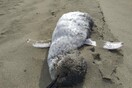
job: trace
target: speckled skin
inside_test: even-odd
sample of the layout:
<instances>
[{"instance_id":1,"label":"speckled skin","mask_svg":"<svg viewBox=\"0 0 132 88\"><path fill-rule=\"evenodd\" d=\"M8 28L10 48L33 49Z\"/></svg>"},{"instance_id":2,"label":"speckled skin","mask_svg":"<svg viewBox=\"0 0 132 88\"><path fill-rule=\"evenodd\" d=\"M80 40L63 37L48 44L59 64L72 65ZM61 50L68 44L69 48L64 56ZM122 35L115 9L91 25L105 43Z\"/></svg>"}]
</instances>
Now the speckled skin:
<instances>
[{"instance_id":1,"label":"speckled skin","mask_svg":"<svg viewBox=\"0 0 132 88\"><path fill-rule=\"evenodd\" d=\"M65 59L65 58L58 59L58 56L61 55L66 54L68 51L73 50L83 45L85 41L90 35L93 24L92 18L90 17L88 13L78 12L70 12L65 14L59 19L59 20L53 33L52 37L52 41L49 51L48 58L48 62L49 70L51 77L52 80L56 80L55 79L57 75L57 70L56 66L59 66L59 63Z\"/></svg>"}]
</instances>

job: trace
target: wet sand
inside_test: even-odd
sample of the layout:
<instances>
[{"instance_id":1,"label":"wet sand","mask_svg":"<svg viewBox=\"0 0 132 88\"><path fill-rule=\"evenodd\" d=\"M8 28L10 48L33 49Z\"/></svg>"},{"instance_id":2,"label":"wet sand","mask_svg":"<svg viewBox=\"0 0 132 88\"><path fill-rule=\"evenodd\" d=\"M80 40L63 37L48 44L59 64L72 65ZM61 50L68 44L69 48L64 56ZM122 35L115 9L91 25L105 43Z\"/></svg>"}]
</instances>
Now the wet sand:
<instances>
[{"instance_id":1,"label":"wet sand","mask_svg":"<svg viewBox=\"0 0 132 88\"><path fill-rule=\"evenodd\" d=\"M121 75L119 71L122 71L126 68L121 69L122 64L124 64L124 57L123 50L111 51L106 50L102 48L103 41L119 41L117 37L113 34L109 28L105 19L103 11L98 1L94 0L52 0L14 0L10 1L6 0L0 0L0 88L45 88L51 81L48 70L47 61L48 49L37 49L26 43L27 39L44 40L51 39L52 33L55 27L57 22L61 15L67 12L76 11L81 11L89 13L92 16L95 23L93 32L91 36L93 40L97 41L97 47L88 46L84 46L80 49L80 53L86 58L88 65L88 69L86 77L83 84L79 84L73 88L123 88L124 84L120 79L126 75Z\"/></svg>"}]
</instances>

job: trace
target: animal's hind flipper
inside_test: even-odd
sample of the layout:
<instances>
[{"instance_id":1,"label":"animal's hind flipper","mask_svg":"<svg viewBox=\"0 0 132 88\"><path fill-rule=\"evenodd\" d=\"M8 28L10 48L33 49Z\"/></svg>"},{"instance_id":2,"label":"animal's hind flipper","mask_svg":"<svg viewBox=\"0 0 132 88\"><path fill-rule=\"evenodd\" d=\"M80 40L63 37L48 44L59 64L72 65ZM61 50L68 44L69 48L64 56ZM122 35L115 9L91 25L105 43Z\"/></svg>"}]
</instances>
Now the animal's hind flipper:
<instances>
[{"instance_id":1,"label":"animal's hind flipper","mask_svg":"<svg viewBox=\"0 0 132 88\"><path fill-rule=\"evenodd\" d=\"M57 83L58 78L60 76L57 76L57 78L50 83L46 88L58 88Z\"/></svg>"}]
</instances>

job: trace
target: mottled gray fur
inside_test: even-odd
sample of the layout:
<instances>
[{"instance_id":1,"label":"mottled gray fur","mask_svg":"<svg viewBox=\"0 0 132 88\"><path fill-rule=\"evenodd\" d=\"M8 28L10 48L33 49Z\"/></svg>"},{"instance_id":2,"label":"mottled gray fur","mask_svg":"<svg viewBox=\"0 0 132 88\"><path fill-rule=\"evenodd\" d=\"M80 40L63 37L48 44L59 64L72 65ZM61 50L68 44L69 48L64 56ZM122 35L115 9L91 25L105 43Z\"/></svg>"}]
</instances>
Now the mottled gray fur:
<instances>
[{"instance_id":1,"label":"mottled gray fur","mask_svg":"<svg viewBox=\"0 0 132 88\"><path fill-rule=\"evenodd\" d=\"M74 80L76 82L72 84L76 84L78 81L76 80L80 80L81 81L85 75L86 71L86 64L85 60L81 57L77 57L79 56L76 54L73 56L69 55L68 52L76 49L84 44L85 40L89 37L90 37L91 32L93 24L92 18L90 17L88 13L78 12L71 12L64 14L59 20L53 33L52 38L52 42L49 51L48 58L48 62L49 70L51 77L52 80L55 80L59 74L58 82L57 80L57 82L64 85L66 84L67 85ZM66 83L67 82L69 83Z\"/></svg>"}]
</instances>

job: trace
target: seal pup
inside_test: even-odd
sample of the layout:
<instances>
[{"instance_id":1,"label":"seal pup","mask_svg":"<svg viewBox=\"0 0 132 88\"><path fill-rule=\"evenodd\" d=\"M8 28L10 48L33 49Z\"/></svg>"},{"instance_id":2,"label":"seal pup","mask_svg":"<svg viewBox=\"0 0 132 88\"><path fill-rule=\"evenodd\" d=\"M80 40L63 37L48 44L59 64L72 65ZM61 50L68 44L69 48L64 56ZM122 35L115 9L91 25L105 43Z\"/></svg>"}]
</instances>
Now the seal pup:
<instances>
[{"instance_id":1,"label":"seal pup","mask_svg":"<svg viewBox=\"0 0 132 88\"><path fill-rule=\"evenodd\" d=\"M62 16L57 23L57 24L52 36L52 39L48 55L48 59L47 60L49 68L49 71L51 78L54 81L46 88L57 88L56 85L63 86L72 86L82 82L85 76L87 69L87 65L86 61L75 52L78 47L80 47L85 44L88 38L90 38L91 30L92 32L93 22L91 16L87 13L76 11L78 12L70 12L63 15ZM72 50L72 55L71 53Z\"/></svg>"}]
</instances>

